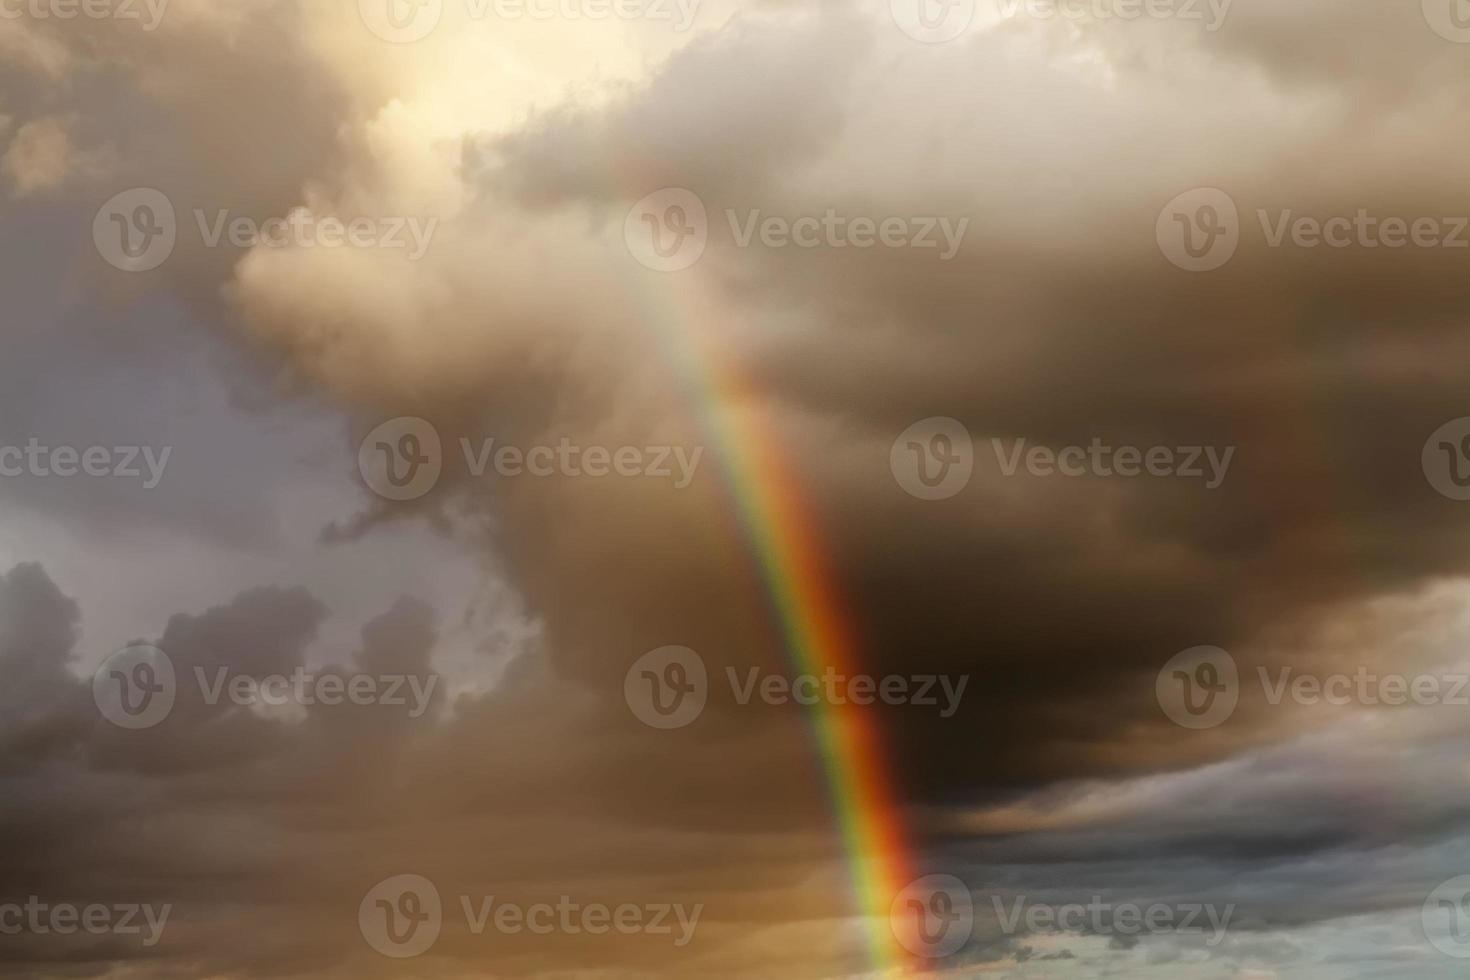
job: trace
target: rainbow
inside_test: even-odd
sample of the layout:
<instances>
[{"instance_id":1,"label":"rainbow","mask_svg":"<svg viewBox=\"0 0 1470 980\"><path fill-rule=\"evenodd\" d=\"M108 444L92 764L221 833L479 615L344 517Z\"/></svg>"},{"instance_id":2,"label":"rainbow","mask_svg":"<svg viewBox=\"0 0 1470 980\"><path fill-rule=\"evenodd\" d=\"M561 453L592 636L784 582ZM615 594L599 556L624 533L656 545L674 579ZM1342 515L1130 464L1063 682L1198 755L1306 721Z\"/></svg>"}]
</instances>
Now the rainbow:
<instances>
[{"instance_id":1,"label":"rainbow","mask_svg":"<svg viewBox=\"0 0 1470 980\"><path fill-rule=\"evenodd\" d=\"M786 655L794 672L820 675L829 667L848 676L863 672L860 650L827 564L817 516L806 500L796 472L787 460L775 429L744 409L757 402L757 394L737 370L735 361L679 325L699 304L673 274L649 273L649 280L663 276L668 289L638 286L643 305L659 326L660 338L684 380L703 433L717 451L727 488L744 534L757 560L764 586L784 636ZM904 829L876 712L819 703L808 715L826 777L827 790L846 857L856 911L863 925L872 976L903 974L910 959L895 937L890 920L891 903L912 878Z\"/></svg>"}]
</instances>

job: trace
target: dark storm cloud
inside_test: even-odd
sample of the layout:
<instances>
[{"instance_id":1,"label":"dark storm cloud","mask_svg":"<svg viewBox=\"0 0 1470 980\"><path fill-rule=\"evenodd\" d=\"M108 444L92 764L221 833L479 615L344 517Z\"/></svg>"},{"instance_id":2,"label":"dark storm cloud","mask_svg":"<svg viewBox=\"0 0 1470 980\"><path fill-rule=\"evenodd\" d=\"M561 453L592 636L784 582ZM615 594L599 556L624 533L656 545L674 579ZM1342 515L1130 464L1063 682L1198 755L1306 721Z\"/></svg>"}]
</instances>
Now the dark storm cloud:
<instances>
[{"instance_id":1,"label":"dark storm cloud","mask_svg":"<svg viewBox=\"0 0 1470 980\"><path fill-rule=\"evenodd\" d=\"M1458 251L1269 248L1258 215L1438 215L1456 192L1435 92L1401 93L1393 111L1368 117L1328 104L1306 133L1281 133L1278 122L1312 106L1317 94L1267 85L1257 97L1279 117L1241 120L1206 87L1161 95L1159 84L1199 85L1191 72L1123 60L1112 88L1160 107L1150 130L1075 80L1068 100L1032 101L1026 111L1040 148L1064 131L1075 146L1104 141L1115 118L1141 142L1102 148L1109 170L1083 152L994 182L961 170L962 150L1022 149L1023 137L999 132L983 113L1007 114L980 58L1001 50L1010 26L971 48L981 83L958 91L952 62L907 61L936 82L915 115L966 123L936 158L923 160L926 191L880 183L894 150L869 144L856 104L844 130L827 133L828 168L810 148L811 129L752 128L741 172L711 164L680 171L709 198L713 275L741 279L718 330L738 330L722 350L740 361L809 493L872 672L972 672L978 679L955 720L906 711L887 718L918 798L973 798L1086 774L1142 772L1210 759L1250 735L1182 741L1154 704L1153 675L1175 651L1206 642L1238 650L1254 662L1278 663L1286 650L1257 650L1274 632L1303 629L1375 596L1407 593L1464 569L1464 515L1425 483L1418 456L1427 435L1463 410L1462 340L1454 314L1467 298ZM668 511L642 495L572 487L501 501L517 513L504 535L559 648L587 651L588 669L615 680L618 670L595 666L594 644L617 646L619 621L630 635L622 662L664 635L744 660L769 647L721 624L707 639L712 577L729 567L682 543L707 540L715 501ZM589 110L550 122L536 139L502 141L484 181L538 201L600 202L605 186L546 165L547 148L576 144L585 150L558 158L591 161L628 156L626 125L602 120L645 120L635 131L698 135L681 103L684 75L733 78L725 45L692 46L656 81L606 112ZM724 206L803 214L831 206L855 213L976 215L961 255L949 264L883 250L735 250L722 227ZM1232 466L1218 490L1180 479L1002 477L990 439L1047 446L1234 447ZM1227 29L1239 57L1279 68L1249 37L1302 31L1327 53L1392 26L1383 63L1408 73L1425 52L1443 66L1458 51L1428 30L1418 10L1356 7L1326 30L1323 8L1289 16L1239 4ZM977 477L960 498L927 505L906 497L887 472L888 445L910 423L934 414L958 417L977 439ZM1163 259L1153 233L1159 210L1180 189L1222 185L1240 206L1243 246L1229 266L1208 275L1186 275ZM1388 148L1410 118L1437 128L1418 137L1427 156L1408 163ZM1169 116L1201 100L1203 148L1167 153L1195 124ZM1119 23L1099 37L1126 52L1156 37ZM552 523L586 530L574 540L546 547ZM1020 208L1044 183L1050 200L1044 212ZM1372 179L1334 165L1355 152ZM1261 142L1232 158L1228 146L1246 135ZM879 69L866 63L851 87L876 81ZM1283 168L1276 152L1290 148L1302 165ZM861 47L839 29L828 44ZM623 573L610 585L601 571L609 561ZM654 525L631 515L659 507ZM1224 157L1201 165L1205 147Z\"/></svg>"},{"instance_id":2,"label":"dark storm cloud","mask_svg":"<svg viewBox=\"0 0 1470 980\"><path fill-rule=\"evenodd\" d=\"M410 869L432 878L448 897L493 895L527 904L573 894L581 903L670 902L707 905L699 943L674 951L643 937L601 943L565 936L488 939L451 926L433 961L449 976L493 960L504 975L533 975L548 954L592 968L611 956L650 970L676 969L728 941L732 931L833 914L831 906L764 905L831 861L833 844L808 829L823 805L802 786L807 774L788 758L791 732L756 745L716 739L699 750L710 774L697 794L665 776L690 764L682 743L658 745L579 689L557 682L527 659L495 694L447 705L438 695L421 718L391 704L306 706L304 718L269 717L235 704L206 704L193 671L266 679L305 664L305 648L325 610L302 589L256 589L199 615L175 615L155 643L167 653L178 678L178 700L166 718L144 731L125 731L102 719L89 680L66 671L78 611L34 564L11 571L0 590L14 658L25 650L31 668L11 672L17 697L36 708L7 731L8 762L3 810L5 900L44 894L50 902L146 902L175 909L163 943L149 948L30 934L0 950L17 975L65 976L67 962L93 965L142 956L156 976L221 972L254 975L376 975L387 967L357 933L356 904L375 882ZM432 677L433 613L424 603L405 598L363 628L361 648L348 663L315 668L323 674ZM764 793L772 809L765 814L738 805ZM60 732L36 752L34 731Z\"/></svg>"},{"instance_id":3,"label":"dark storm cloud","mask_svg":"<svg viewBox=\"0 0 1470 980\"><path fill-rule=\"evenodd\" d=\"M1434 493L1419 468L1425 437L1464 413L1463 252L1269 247L1257 214L1443 216L1459 207L1465 109L1438 83L1463 77L1462 50L1432 33L1415 4L1237 4L1216 36L1172 24L1048 25L1021 20L930 48L844 9L697 38L640 77L488 134L476 118L443 135L435 55L345 42L287 3L236 21L201 3L152 40L51 25L26 28L32 54L65 50L73 87L55 96L32 65L0 109L22 120L63 117L78 148L115 152L118 184L156 183L194 205L279 214L298 203L444 214L435 248L413 266L355 254L183 249L157 282L213 324L239 327L294 391L313 384L358 411L358 436L383 417L416 413L435 423L452 459L436 493L410 506L368 505L325 530L329 547L419 518L500 560L546 641L487 695L437 699L419 724L387 712L313 710L291 720L185 700L162 726L133 734L98 720L87 686L65 673L79 614L34 565L12 571L0 597L10 695L2 695L15 887L108 895L118 890L179 905L177 940L149 955L160 974L387 974L356 935L355 902L378 879L413 869L454 890L707 901L707 941L688 952L532 940L495 949L452 931L432 961L442 971L590 969L614 960L630 971L814 976L860 969L837 939L797 963L788 953L851 911L831 877L838 854L818 760L797 711L741 710L724 690L690 730L654 734L621 704L626 669L648 649L691 645L712 670L785 667L788 649L739 499L726 471L733 447L701 422L708 360L738 376L721 408L772 439L795 477L869 674L968 674L958 714L877 708L923 852L969 877L1065 899L1091 885L1119 898L1170 894L1238 901L1246 931L1416 907L1467 825L1452 756L1464 734L1404 725L1398 756L1331 741L1262 756L1308 723L1251 700L1220 730L1187 733L1168 722L1153 697L1156 671L1181 648L1216 643L1254 667L1389 665L1424 619L1415 599L1466 570L1463 506ZM267 587L164 624L157 640L184 673L225 667L254 676L303 666L328 612L305 590ZM690 487L584 479L472 480L456 459L460 437L529 444L704 445L707 463ZM969 218L960 252L738 247L725 212ZM1002 475L990 439L1036 444L1234 448L1219 488L1184 479ZM668 276L634 267L619 238L628 206L665 184L697 189L712 220L707 258ZM1230 264L1204 275L1175 269L1153 238L1159 211L1176 193L1217 185L1240 207L1242 245ZM957 417L976 440L977 472L964 493L939 503L909 497L889 472L889 447L912 422ZM427 671L437 636L431 608L405 600L368 625L349 669ZM140 954L29 944L0 951L36 974ZM976 962L1056 960L1010 941L969 951ZM1381 860L1382 881L1353 877L1366 859ZM1367 775L1317 771L1355 758ZM65 180L106 197L80 168ZM135 283L87 275L126 296ZM1367 636L1339 643L1343 622Z\"/></svg>"}]
</instances>

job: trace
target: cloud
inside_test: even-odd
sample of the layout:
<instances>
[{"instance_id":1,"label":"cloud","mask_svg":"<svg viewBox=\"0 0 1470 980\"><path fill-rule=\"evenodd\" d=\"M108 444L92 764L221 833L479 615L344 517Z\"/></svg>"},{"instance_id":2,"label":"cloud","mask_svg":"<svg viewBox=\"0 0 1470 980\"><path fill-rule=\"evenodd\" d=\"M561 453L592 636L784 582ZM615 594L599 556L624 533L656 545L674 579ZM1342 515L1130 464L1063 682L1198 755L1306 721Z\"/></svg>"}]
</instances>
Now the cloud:
<instances>
[{"instance_id":1,"label":"cloud","mask_svg":"<svg viewBox=\"0 0 1470 980\"><path fill-rule=\"evenodd\" d=\"M688 949L531 936L497 945L453 927L431 961L444 976L578 971L823 977L862 970L831 808L800 710L748 709L719 686L698 726L662 734L638 724L621 700L628 667L659 646L692 646L713 674L790 670L789 625L761 554L777 532L745 510L750 456L773 462L822 558L861 669L874 675L966 674L971 681L956 715L875 706L916 848L972 880L1075 897L1090 886L1121 898L1201 894L1239 903L1244 933L1230 968L1266 972L1317 954L1324 922L1412 913L1466 827L1456 759L1464 728L1439 713L1352 711L1333 717L1248 696L1220 729L1186 733L1159 710L1156 673L1178 650L1209 643L1232 651L1244 671L1442 669L1462 640L1466 542L1460 508L1424 481L1424 439L1463 410L1462 259L1454 248L1279 247L1271 229L1296 217L1445 218L1461 195L1460 53L1412 5L1236 2L1218 32L1188 22L982 16L951 44L917 44L876 4L725 4L685 35L651 24L497 23L449 3L444 27L414 46L384 43L345 5L175 0L155 31L91 20L4 20L7 223L52 230L36 274L55 303L19 298L6 404L14 435L112 432L113 420L166 419L198 447L222 430L226 457L180 454L186 487L139 500L99 484L7 483L15 507L118 539L159 526L219 558L140 572L135 591L259 550L278 559L258 581L286 580L298 560L312 588L268 584L149 626L185 682L227 671L250 680L302 670L429 675L457 656L475 683L435 689L419 718L356 707L271 713L185 693L164 725L132 733L99 720L78 649L79 608L34 564L0 581L0 704L16 888L176 902L178 940L159 950L29 942L0 952L36 975L146 957L150 975L388 975L356 931L355 904L376 881L412 868L455 893L705 902L701 941ZM338 471L351 474L357 441L386 417L426 418L448 451L432 494L403 505L319 490L271 451L302 452L317 408L343 424ZM495 446L672 447L705 453L693 481L476 477L462 449ZM1000 446L1232 449L1225 481L1006 472ZM504 579L517 614L446 623L445 574L420 601L379 592L404 540L460 549ZM432 226L423 253L307 244L210 247L199 223L221 214L261 222L294 214ZM146 278L108 267L86 239L98 205L129 185L159 188L177 212L176 251ZM955 256L897 246L794 248L739 236L763 218L820 221L827 217L967 222ZM629 208L665 186L694 191L710 218L705 256L682 273L642 268L623 241ZM1239 249L1207 276L1172 266L1155 237L1161 208L1190 187L1219 187L1239 207ZM957 418L974 438L975 476L957 498L919 502L893 479L889 450L915 421ZM1160 966L1199 951L1091 943L1031 953L1009 940L969 951L975 963ZM132 391L100 366L156 359L160 375L203 371L227 392L200 418L183 394ZM258 445L223 427L237 409L288 431ZM168 350L168 316L208 338L209 358ZM504 641L500 617L535 622L534 640ZM51 361L72 366L65 384L27 385ZM333 612L343 595L374 611L365 619ZM82 855L68 850L76 827L94 828Z\"/></svg>"}]
</instances>

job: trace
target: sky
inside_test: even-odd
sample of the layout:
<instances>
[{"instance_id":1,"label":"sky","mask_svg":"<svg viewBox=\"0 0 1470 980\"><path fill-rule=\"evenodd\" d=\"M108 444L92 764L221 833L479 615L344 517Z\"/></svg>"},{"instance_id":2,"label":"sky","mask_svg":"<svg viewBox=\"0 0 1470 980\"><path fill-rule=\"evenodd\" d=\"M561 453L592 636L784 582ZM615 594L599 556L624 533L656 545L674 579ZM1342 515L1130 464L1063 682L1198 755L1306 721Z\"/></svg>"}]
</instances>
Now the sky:
<instances>
[{"instance_id":1,"label":"sky","mask_svg":"<svg viewBox=\"0 0 1470 980\"><path fill-rule=\"evenodd\" d=\"M1470 3L1446 0L0 0L0 972L22 978L1014 978L1437 978L1463 975L1470 935L1470 398L1466 398Z\"/></svg>"}]
</instances>

